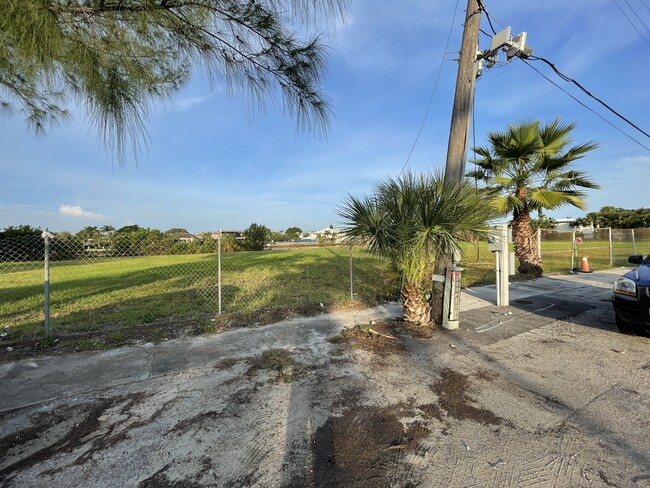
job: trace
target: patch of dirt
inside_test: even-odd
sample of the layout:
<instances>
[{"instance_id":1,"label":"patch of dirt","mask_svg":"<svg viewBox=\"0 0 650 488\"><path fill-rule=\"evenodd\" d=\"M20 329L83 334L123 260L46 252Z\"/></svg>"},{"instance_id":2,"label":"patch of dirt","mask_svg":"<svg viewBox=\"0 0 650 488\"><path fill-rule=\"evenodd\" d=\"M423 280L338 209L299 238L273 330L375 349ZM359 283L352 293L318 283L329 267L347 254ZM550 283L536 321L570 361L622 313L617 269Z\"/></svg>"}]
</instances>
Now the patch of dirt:
<instances>
[{"instance_id":1,"label":"patch of dirt","mask_svg":"<svg viewBox=\"0 0 650 488\"><path fill-rule=\"evenodd\" d=\"M401 326L407 333L413 337L420 339L431 339L436 336L439 330L437 326L433 325L429 326L420 326L403 321L400 321Z\"/></svg>"},{"instance_id":2,"label":"patch of dirt","mask_svg":"<svg viewBox=\"0 0 650 488\"><path fill-rule=\"evenodd\" d=\"M478 368L474 374L472 375L476 378L487 382L491 382L495 380L495 379L499 377L499 374L493 371L488 370L483 368Z\"/></svg>"},{"instance_id":3,"label":"patch of dirt","mask_svg":"<svg viewBox=\"0 0 650 488\"><path fill-rule=\"evenodd\" d=\"M124 346L133 346L140 345L150 342L155 342L198 335L202 333L201 320L197 319L189 320L162 320L135 326L122 326L114 325L104 326L101 330L81 331L54 330L53 334L46 339L40 334L26 334L0 342L1 349L0 361L12 361L46 355L51 356L77 352L113 349ZM7 347L13 349L8 352Z\"/></svg>"},{"instance_id":4,"label":"patch of dirt","mask_svg":"<svg viewBox=\"0 0 650 488\"><path fill-rule=\"evenodd\" d=\"M130 423L126 428L120 423L111 425L101 434L95 433L104 427L100 419L109 409L122 405L119 409L120 414L126 415L133 406L143 401L146 396L140 392L132 395L97 399L89 403L55 409L51 412L39 414L31 418L32 425L0 439L0 451L5 455L0 467L0 479L8 479L14 473L28 468L61 453L69 453L88 443L88 449L71 464L83 464L93 457L95 452L108 449L127 438L130 430L155 419L156 413L149 419ZM116 427L123 428L119 432L115 432ZM64 469L60 467L50 473ZM52 442L42 442L49 438ZM45 446L38 449L34 446Z\"/></svg>"},{"instance_id":5,"label":"patch of dirt","mask_svg":"<svg viewBox=\"0 0 650 488\"><path fill-rule=\"evenodd\" d=\"M263 309L252 312L241 312L229 313L214 317L208 315L191 319L180 320L176 319L163 319L135 326L122 326L118 324L103 325L99 330L83 331L57 330L54 323L54 333L48 338L44 338L42 334L24 333L3 338L0 342L0 362L6 362L46 355L56 355L89 350L105 350L125 346L136 346L151 342L157 343L163 341L205 334L219 333L231 329L247 327L257 327L295 318L314 316L339 310L360 310L382 303L378 300L349 302L344 305L326 305L314 304Z\"/></svg>"},{"instance_id":6,"label":"patch of dirt","mask_svg":"<svg viewBox=\"0 0 650 488\"><path fill-rule=\"evenodd\" d=\"M339 486L363 488L368 487L385 486L388 474L398 466L399 462L407 452L427 451L420 443L430 432L421 422L412 422L406 429L399 419L414 413L402 406L392 407L373 407L357 406L348 410L341 417L331 417L316 431L311 444L313 462L311 473L306 474L301 486Z\"/></svg>"},{"instance_id":7,"label":"patch of dirt","mask_svg":"<svg viewBox=\"0 0 650 488\"><path fill-rule=\"evenodd\" d=\"M176 423L165 435L172 434L176 434L181 435L191 430L200 431L210 428L205 426L214 420L238 416L242 410L242 406L250 405L252 401L252 397L256 390L255 388L244 388L237 391L226 400L224 408L218 411L214 410L209 410L181 420Z\"/></svg>"},{"instance_id":8,"label":"patch of dirt","mask_svg":"<svg viewBox=\"0 0 650 488\"><path fill-rule=\"evenodd\" d=\"M467 391L469 384L468 376L450 369L443 369L440 380L431 386L432 391L438 396L438 403L445 410L449 416L459 420L469 420L486 425L500 425L504 423L504 419L497 416L489 410L478 408L470 404L471 400L467 395Z\"/></svg>"},{"instance_id":9,"label":"patch of dirt","mask_svg":"<svg viewBox=\"0 0 650 488\"><path fill-rule=\"evenodd\" d=\"M398 334L399 330L395 322L374 322L370 324L361 324L343 330L342 335L349 347L363 349L381 355L404 353L405 349L399 338Z\"/></svg>"},{"instance_id":10,"label":"patch of dirt","mask_svg":"<svg viewBox=\"0 0 650 488\"><path fill-rule=\"evenodd\" d=\"M169 463L155 473L138 484L138 488L201 488L206 486L198 481L205 473L212 469L212 461L209 457L205 456L201 459L199 471L191 478L173 481L168 477L166 473L173 465L173 463Z\"/></svg>"},{"instance_id":11,"label":"patch of dirt","mask_svg":"<svg viewBox=\"0 0 650 488\"><path fill-rule=\"evenodd\" d=\"M270 370L277 373L277 379L285 383L289 383L298 378L304 376L307 372L305 368L294 360L294 356L292 352L285 349L270 349L263 352L261 356L250 359L251 366L246 373L249 376L256 376L260 370Z\"/></svg>"}]
</instances>

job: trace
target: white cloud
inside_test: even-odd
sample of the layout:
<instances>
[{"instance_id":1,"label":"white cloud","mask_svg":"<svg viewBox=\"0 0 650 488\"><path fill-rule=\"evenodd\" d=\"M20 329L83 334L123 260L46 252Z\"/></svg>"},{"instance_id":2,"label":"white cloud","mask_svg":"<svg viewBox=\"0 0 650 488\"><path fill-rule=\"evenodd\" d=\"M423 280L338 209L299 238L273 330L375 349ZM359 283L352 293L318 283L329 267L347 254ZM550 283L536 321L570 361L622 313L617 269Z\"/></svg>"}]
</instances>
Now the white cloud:
<instances>
[{"instance_id":1,"label":"white cloud","mask_svg":"<svg viewBox=\"0 0 650 488\"><path fill-rule=\"evenodd\" d=\"M175 101L173 105L177 111L183 112L188 110L197 105L198 105L209 99L206 97L184 97L179 100Z\"/></svg>"},{"instance_id":2,"label":"white cloud","mask_svg":"<svg viewBox=\"0 0 650 488\"><path fill-rule=\"evenodd\" d=\"M103 219L106 217L104 215L88 211L84 209L80 206L69 205L65 205L59 204L59 214L67 216L82 218L95 219Z\"/></svg>"}]
</instances>

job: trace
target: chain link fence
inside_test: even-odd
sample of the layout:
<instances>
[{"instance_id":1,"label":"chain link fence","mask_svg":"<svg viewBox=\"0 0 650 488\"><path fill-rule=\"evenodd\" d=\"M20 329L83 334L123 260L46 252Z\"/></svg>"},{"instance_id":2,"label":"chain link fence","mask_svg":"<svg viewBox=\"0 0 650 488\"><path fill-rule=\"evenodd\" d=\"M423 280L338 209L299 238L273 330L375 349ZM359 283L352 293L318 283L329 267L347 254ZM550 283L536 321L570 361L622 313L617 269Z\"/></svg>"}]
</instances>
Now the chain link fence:
<instances>
[{"instance_id":1,"label":"chain link fence","mask_svg":"<svg viewBox=\"0 0 650 488\"><path fill-rule=\"evenodd\" d=\"M386 261L370 254L366 248L333 243L317 245L278 244L261 251L240 251L235 239L227 236L201 239L142 232L82 238L63 232L49 236L33 235L0 238L0 335L6 329L35 333L52 330L85 333L96 331L110 332L124 327L162 323L177 324L209 320L220 314L242 313L251 314L290 307L314 310L357 303L372 305L383 299L398 297L398 280ZM578 233L542 230L537 236L545 273L563 272L579 267L582 256L587 255L592 270L626 265L629 254L650 254L650 229L598 229L591 232ZM464 285L494 283L494 254L488 251L485 242L464 244Z\"/></svg>"},{"instance_id":2,"label":"chain link fence","mask_svg":"<svg viewBox=\"0 0 650 488\"><path fill-rule=\"evenodd\" d=\"M577 232L567 232L548 230L540 230L539 235L541 255L545 271L558 271L579 268L582 257L587 256L591 269L603 269L615 266L628 266L628 256L638 254L646 255L650 253L650 229L619 229L604 228Z\"/></svg>"},{"instance_id":3,"label":"chain link fence","mask_svg":"<svg viewBox=\"0 0 650 488\"><path fill-rule=\"evenodd\" d=\"M234 312L249 312L282 307L324 307L355 302L374 303L397 292L397 280L385 261L372 255L364 248L332 243L320 245L274 245L262 251L235 251L232 240L222 239L217 235L211 239L154 237L149 234L81 239L66 233L34 235L0 239L0 327L21 329L30 332L49 331L50 321L53 329L78 331L107 330L164 320L180 322Z\"/></svg>"}]
</instances>

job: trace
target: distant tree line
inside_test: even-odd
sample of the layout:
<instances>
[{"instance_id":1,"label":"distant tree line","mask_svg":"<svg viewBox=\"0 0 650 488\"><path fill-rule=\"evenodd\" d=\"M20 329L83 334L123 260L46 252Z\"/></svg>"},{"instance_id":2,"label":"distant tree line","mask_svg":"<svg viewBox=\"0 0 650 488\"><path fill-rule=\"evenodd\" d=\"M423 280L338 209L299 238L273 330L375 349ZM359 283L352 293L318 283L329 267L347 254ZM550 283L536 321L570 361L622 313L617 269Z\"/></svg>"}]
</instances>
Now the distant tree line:
<instances>
[{"instance_id":1,"label":"distant tree line","mask_svg":"<svg viewBox=\"0 0 650 488\"><path fill-rule=\"evenodd\" d=\"M599 211L587 213L585 217L576 219L572 225L575 227L580 226L584 227L591 226L598 228L631 229L645 228L650 226L650 208L631 209L627 209L611 206L604 206Z\"/></svg>"},{"instance_id":2,"label":"distant tree line","mask_svg":"<svg viewBox=\"0 0 650 488\"><path fill-rule=\"evenodd\" d=\"M55 236L50 240L50 260L67 260L87 256L103 257L114 256L131 256L217 253L218 249L218 241L212 232L203 232L196 235L190 234L185 228L174 228L164 231L132 225L125 226L117 229L109 225L100 227L88 226L73 234L66 231L51 233ZM42 260L44 256L44 240L42 236L42 229L28 225L8 226L0 232L0 261L35 261ZM300 237L302 230L297 227L291 227L284 232L273 232L264 225L253 223L244 231L242 240L227 234L222 235L221 252L250 251L263 250L270 241L294 240Z\"/></svg>"}]
</instances>

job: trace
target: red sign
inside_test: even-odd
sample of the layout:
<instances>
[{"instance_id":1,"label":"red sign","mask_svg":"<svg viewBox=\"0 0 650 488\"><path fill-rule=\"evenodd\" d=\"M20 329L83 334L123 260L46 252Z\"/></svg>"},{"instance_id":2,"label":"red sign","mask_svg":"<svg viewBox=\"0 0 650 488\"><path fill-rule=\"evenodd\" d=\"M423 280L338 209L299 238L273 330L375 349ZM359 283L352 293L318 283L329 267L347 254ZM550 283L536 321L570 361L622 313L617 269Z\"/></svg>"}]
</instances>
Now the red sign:
<instances>
[{"instance_id":1,"label":"red sign","mask_svg":"<svg viewBox=\"0 0 650 488\"><path fill-rule=\"evenodd\" d=\"M576 237L575 241L577 245L578 244L582 244L582 238L580 237Z\"/></svg>"}]
</instances>

